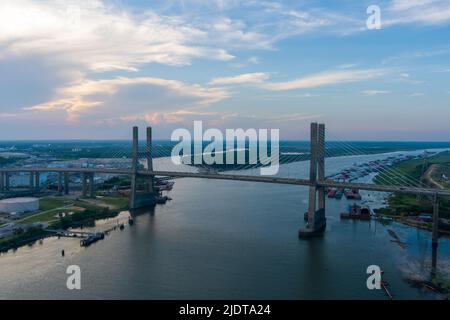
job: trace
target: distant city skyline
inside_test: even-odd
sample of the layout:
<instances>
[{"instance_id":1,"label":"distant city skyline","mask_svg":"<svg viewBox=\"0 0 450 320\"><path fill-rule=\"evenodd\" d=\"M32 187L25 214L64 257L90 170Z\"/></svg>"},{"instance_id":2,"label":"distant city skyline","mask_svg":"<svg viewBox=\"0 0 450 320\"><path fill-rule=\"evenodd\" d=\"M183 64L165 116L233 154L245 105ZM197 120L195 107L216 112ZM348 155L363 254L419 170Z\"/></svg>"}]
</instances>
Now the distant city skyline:
<instances>
[{"instance_id":1,"label":"distant city skyline","mask_svg":"<svg viewBox=\"0 0 450 320\"><path fill-rule=\"evenodd\" d=\"M0 140L102 140L129 139L132 126L153 126L156 139L170 139L171 132L177 128L192 128L194 120L202 120L206 126L223 130L227 128L279 128L281 140L308 140L308 124L313 121L324 122L331 134L329 140L340 139L358 141L450 141L450 3L446 0L316 1L231 1L181 0L166 1L128 0L58 0L3 0L0 4ZM371 5L379 5L381 12L381 30L370 30L366 28L367 8Z\"/></svg>"}]
</instances>

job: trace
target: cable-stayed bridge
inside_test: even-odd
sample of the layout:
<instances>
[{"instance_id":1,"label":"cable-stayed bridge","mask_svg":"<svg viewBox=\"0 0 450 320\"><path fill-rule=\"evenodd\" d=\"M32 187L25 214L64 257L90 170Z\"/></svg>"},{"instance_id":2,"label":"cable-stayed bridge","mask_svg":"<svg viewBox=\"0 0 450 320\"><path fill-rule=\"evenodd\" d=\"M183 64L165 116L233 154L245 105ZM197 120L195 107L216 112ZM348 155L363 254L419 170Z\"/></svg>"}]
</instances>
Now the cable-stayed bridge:
<instances>
[{"instance_id":1,"label":"cable-stayed bridge","mask_svg":"<svg viewBox=\"0 0 450 320\"><path fill-rule=\"evenodd\" d=\"M131 148L119 148L96 154L94 159L84 159L79 166L54 166L6 167L0 168L0 191L11 190L10 178L12 174L29 173L29 185L32 190L39 190L41 186L40 174L52 173L57 175L57 188L60 193L69 194L70 175L76 174L81 176L82 192L84 196L95 196L95 175L117 176L125 175L130 177L130 209L138 208L154 203L154 177L180 177L255 182L304 186L309 188L308 222L306 227L300 230L300 237L308 237L321 233L326 227L326 196L328 188L361 190L418 195L432 197L434 212L433 244L437 244L438 232L439 198L450 198L450 189L432 188L421 180L391 166L385 162L375 161L370 162L365 169L377 177L377 183L356 181L336 175L327 177L325 163L330 166L341 157L350 156L355 158L367 156L367 150L353 144L335 139L327 143L324 124L311 123L311 141L302 148L294 147L280 148L272 159L277 161L285 170L274 176L263 176L259 174L261 164L249 163L234 165L229 171L202 163L198 165L187 165L182 161L177 165L171 161L171 146L155 144L152 140L152 129L147 127L145 148L139 147L138 128L133 127L133 138ZM302 166L297 167L300 162Z\"/></svg>"}]
</instances>

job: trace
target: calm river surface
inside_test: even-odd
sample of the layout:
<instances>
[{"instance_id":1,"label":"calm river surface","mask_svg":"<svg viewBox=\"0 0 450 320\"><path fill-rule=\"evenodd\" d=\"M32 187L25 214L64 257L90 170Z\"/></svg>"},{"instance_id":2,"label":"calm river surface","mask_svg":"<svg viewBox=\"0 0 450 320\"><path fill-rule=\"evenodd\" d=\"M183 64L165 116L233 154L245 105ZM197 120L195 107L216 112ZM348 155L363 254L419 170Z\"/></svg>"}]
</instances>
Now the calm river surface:
<instances>
[{"instance_id":1,"label":"calm river surface","mask_svg":"<svg viewBox=\"0 0 450 320\"><path fill-rule=\"evenodd\" d=\"M389 282L391 291L397 299L436 299L435 294L412 287L404 280L412 274L430 275L432 254L430 233L394 223L386 226L376 222L352 221L340 221L339 215L350 202L331 199L327 200L327 229L323 237L306 241L297 239L297 232L304 223L303 215L307 207L307 188L303 187L215 180L178 179L170 196L174 199L166 205L135 213L135 223L121 231L113 231L105 239L87 248L80 248L78 240L49 238L39 243L0 256L0 299L102 299L370 299L387 299L382 291L368 290L366 286L366 270L369 265L379 265L385 272L383 279ZM74 264L80 266L82 271L82 291L69 291L66 287L66 267ZM359 161L363 162L383 156L345 157L327 160L327 167L331 173ZM450 240L444 237L440 242L437 254L438 269L445 271L450 270ZM281 175L294 172L305 178L308 162L283 165ZM393 229L407 246L403 248L392 241L387 229ZM377 194L365 194L375 206L380 201ZM66 251L65 257L61 257L62 248Z\"/></svg>"}]
</instances>

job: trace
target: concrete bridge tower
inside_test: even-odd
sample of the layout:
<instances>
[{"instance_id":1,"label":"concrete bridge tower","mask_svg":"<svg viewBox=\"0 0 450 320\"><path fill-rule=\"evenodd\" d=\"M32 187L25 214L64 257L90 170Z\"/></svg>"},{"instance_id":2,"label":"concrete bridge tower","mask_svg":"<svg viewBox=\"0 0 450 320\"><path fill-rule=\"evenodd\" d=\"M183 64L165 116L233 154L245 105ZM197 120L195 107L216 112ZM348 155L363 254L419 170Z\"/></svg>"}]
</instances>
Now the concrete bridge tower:
<instances>
[{"instance_id":1,"label":"concrete bridge tower","mask_svg":"<svg viewBox=\"0 0 450 320\"><path fill-rule=\"evenodd\" d=\"M325 125L323 124L311 123L311 146L310 169L310 178L309 203L307 215L307 224L305 228L300 229L299 234L299 238L309 238L323 233L326 227L325 206L325 188L318 185L318 182L321 182L325 180Z\"/></svg>"},{"instance_id":2,"label":"concrete bridge tower","mask_svg":"<svg viewBox=\"0 0 450 320\"><path fill-rule=\"evenodd\" d=\"M154 180L154 176L145 176L147 180L146 189L139 191L138 188L138 182L140 177L139 172L139 140L138 127L133 127L132 159L132 168L130 198L130 209L136 209L156 204L155 203ZM147 126L146 137L146 146L145 150L147 169L149 171L153 171L152 146L152 128Z\"/></svg>"}]
</instances>

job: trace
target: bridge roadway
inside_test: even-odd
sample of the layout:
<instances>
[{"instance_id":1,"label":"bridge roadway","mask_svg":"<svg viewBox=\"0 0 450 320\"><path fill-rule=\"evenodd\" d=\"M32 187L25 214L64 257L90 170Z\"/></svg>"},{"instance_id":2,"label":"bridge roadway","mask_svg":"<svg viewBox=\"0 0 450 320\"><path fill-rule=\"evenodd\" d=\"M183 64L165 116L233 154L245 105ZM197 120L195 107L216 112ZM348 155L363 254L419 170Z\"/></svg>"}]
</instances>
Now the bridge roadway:
<instances>
[{"instance_id":1,"label":"bridge roadway","mask_svg":"<svg viewBox=\"0 0 450 320\"><path fill-rule=\"evenodd\" d=\"M205 173L186 172L156 171L140 170L136 173L141 176L162 176L179 177L198 178L218 180L225 180L255 182L290 185L313 186L309 179L288 178L268 176L255 176L231 174ZM450 190L444 189L422 188L403 186L393 186L373 184L363 183L337 182L332 180L317 181L316 186L321 187L329 187L364 190L368 191L391 192L420 195L446 197L450 198ZM1 168L0 173L36 172L43 173L47 172L56 173L84 173L91 174L95 173L106 174L129 175L133 173L130 169L85 168Z\"/></svg>"}]
</instances>

